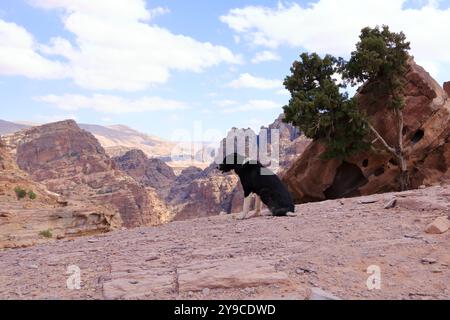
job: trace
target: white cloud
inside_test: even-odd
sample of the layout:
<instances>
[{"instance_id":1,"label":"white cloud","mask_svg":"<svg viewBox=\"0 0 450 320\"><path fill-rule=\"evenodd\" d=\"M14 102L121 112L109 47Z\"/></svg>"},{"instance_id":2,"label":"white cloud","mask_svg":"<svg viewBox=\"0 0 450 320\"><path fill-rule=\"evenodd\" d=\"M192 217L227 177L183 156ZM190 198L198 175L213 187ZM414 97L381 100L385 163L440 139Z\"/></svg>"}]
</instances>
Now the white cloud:
<instances>
[{"instance_id":1,"label":"white cloud","mask_svg":"<svg viewBox=\"0 0 450 320\"><path fill-rule=\"evenodd\" d=\"M52 105L60 109L68 111L77 111L83 109L91 109L100 112L114 114L133 113L149 111L170 111L187 109L188 107L185 103L173 100L168 100L157 97L145 97L133 100L116 96L96 94L92 96L66 94L64 95L51 95L35 97L34 100Z\"/></svg>"},{"instance_id":2,"label":"white cloud","mask_svg":"<svg viewBox=\"0 0 450 320\"><path fill-rule=\"evenodd\" d=\"M157 7L150 10L150 18L153 18L170 13L170 10L168 8L164 7Z\"/></svg>"},{"instance_id":3,"label":"white cloud","mask_svg":"<svg viewBox=\"0 0 450 320\"><path fill-rule=\"evenodd\" d=\"M161 84L168 81L172 70L198 72L222 63L236 64L242 62L242 58L234 54L226 47L198 41L187 36L173 34L169 30L156 26L152 19L169 11L163 8L146 9L144 0L98 0L94 1L78 0L31 0L32 4L37 7L62 11L61 16L66 30L74 35L74 41L59 37L53 39L47 44L37 44L26 30L14 24L9 24L0 20L0 39L2 46L0 56L1 74L20 74L36 78L56 78L69 77L80 87L93 90L137 91L146 89L155 84ZM49 60L49 57L64 58L64 63ZM40 53L45 54L46 59Z\"/></svg>"},{"instance_id":4,"label":"white cloud","mask_svg":"<svg viewBox=\"0 0 450 320\"><path fill-rule=\"evenodd\" d=\"M255 56L251 61L251 62L255 64L263 62L274 61L278 61L281 59L279 55L273 52L269 51L261 51L263 52L258 52Z\"/></svg>"},{"instance_id":5,"label":"white cloud","mask_svg":"<svg viewBox=\"0 0 450 320\"><path fill-rule=\"evenodd\" d=\"M248 73L243 73L245 74L241 74L239 78L230 82L228 86L232 88L249 88L266 90L269 89L278 89L282 87L282 82L278 80L274 79L269 79L252 76L252 75Z\"/></svg>"},{"instance_id":6,"label":"white cloud","mask_svg":"<svg viewBox=\"0 0 450 320\"><path fill-rule=\"evenodd\" d=\"M295 3L287 5L280 4L274 8L258 6L250 6L233 9L220 19L244 39L254 44L270 48L276 48L283 45L302 48L308 51L315 51L321 54L330 53L335 55L346 56L353 50L361 29L366 26L373 26L387 24L395 31L404 31L411 43L412 53L418 62L425 61L434 61L438 63L450 63L450 41L443 41L446 31L450 29L450 8L440 9L437 1L432 0L425 3L425 5L417 9L403 9L408 0L369 0L365 1L355 0L319 0L318 2L304 6Z\"/></svg>"},{"instance_id":7,"label":"white cloud","mask_svg":"<svg viewBox=\"0 0 450 320\"><path fill-rule=\"evenodd\" d=\"M270 100L251 100L247 102L247 103L233 107L226 108L222 111L225 113L245 112L252 111L270 110L275 109L281 109L281 105L280 104Z\"/></svg>"},{"instance_id":8,"label":"white cloud","mask_svg":"<svg viewBox=\"0 0 450 320\"><path fill-rule=\"evenodd\" d=\"M38 53L36 51L37 44L32 35L23 28L14 23L7 22L0 19L0 75L14 76L19 75L34 79L59 79L67 76L67 70L63 64L59 62L55 62L47 59Z\"/></svg>"}]
</instances>

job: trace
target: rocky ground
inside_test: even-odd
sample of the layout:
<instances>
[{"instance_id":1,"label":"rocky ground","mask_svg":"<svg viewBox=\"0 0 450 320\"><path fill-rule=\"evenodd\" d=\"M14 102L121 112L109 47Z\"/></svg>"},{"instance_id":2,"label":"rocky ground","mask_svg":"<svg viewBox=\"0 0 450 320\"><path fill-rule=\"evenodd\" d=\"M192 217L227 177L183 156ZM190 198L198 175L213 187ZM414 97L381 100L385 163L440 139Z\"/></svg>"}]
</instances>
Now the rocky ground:
<instances>
[{"instance_id":1,"label":"rocky ground","mask_svg":"<svg viewBox=\"0 0 450 320\"><path fill-rule=\"evenodd\" d=\"M297 207L298 217L292 218L259 217L237 222L229 215L172 223L162 226L120 231L99 236L65 240L23 249L0 250L0 299L263 299L308 299L312 287L318 287L342 299L450 299L450 232L439 234L427 234L424 229L438 217L447 216L450 209L450 186L445 186L394 194L390 194L306 204ZM81 290L68 290L67 285L67 267L77 265L81 271ZM366 284L368 277L367 268L374 265L381 269L381 289L369 291ZM386 210L386 204L396 205Z\"/></svg>"}]
</instances>

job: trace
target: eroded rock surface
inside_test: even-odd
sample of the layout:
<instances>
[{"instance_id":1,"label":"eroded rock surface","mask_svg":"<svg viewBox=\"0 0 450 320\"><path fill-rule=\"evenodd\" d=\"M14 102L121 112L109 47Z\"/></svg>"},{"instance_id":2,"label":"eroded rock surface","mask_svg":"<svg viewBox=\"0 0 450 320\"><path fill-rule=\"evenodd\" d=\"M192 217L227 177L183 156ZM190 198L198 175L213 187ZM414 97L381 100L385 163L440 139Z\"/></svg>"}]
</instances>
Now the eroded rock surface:
<instances>
[{"instance_id":1,"label":"eroded rock surface","mask_svg":"<svg viewBox=\"0 0 450 320\"><path fill-rule=\"evenodd\" d=\"M134 149L121 156L115 157L113 159L120 169L132 177L138 182L148 187L154 188L162 198L166 197L171 187L173 187L176 177L174 170L161 160L154 158L148 158L143 151Z\"/></svg>"},{"instance_id":2,"label":"eroded rock surface","mask_svg":"<svg viewBox=\"0 0 450 320\"><path fill-rule=\"evenodd\" d=\"M450 255L448 248L450 233L432 235L425 232L425 227L450 209L450 187L446 186L406 192L299 205L296 209L299 216L294 218L259 217L237 222L229 216L212 217L172 223L157 227L149 227L118 231L99 236L60 241L24 249L0 251L0 299L212 299L309 299L313 288L319 288L328 294L344 299L449 299ZM81 269L81 290L67 289L67 266L76 265ZM369 266L377 266L381 269L382 285L381 290L369 290L367 285ZM399 201L394 208L384 209L385 203L394 197Z\"/></svg>"},{"instance_id":3,"label":"eroded rock surface","mask_svg":"<svg viewBox=\"0 0 450 320\"><path fill-rule=\"evenodd\" d=\"M238 176L231 174L223 174L215 169L215 163L203 171L193 167L183 170L176 180L168 196L168 201L174 208L177 213L174 220L184 220L215 215L219 215L222 212L230 212L232 198L234 189L238 183Z\"/></svg>"},{"instance_id":4,"label":"eroded rock surface","mask_svg":"<svg viewBox=\"0 0 450 320\"><path fill-rule=\"evenodd\" d=\"M28 174L20 170L0 139L0 248L12 248L29 246L38 243L56 240L58 238L70 238L80 236L87 236L116 230L122 226L122 220L119 214L107 206L96 205L87 201L68 201L61 199L59 195L50 191L43 185L32 180ZM24 192L23 197L19 198L16 192L16 187ZM30 199L30 191L33 195Z\"/></svg>"},{"instance_id":5,"label":"eroded rock surface","mask_svg":"<svg viewBox=\"0 0 450 320\"><path fill-rule=\"evenodd\" d=\"M145 225L156 225L170 220L170 212L156 193L154 189L145 187L117 168L115 164L92 134L80 129L74 121L69 120L27 129L10 138L17 146L16 156L19 167L30 174L33 180L43 183L49 190L69 199L81 201L87 200L100 205L109 205L120 214L125 227L133 227Z\"/></svg>"}]
</instances>

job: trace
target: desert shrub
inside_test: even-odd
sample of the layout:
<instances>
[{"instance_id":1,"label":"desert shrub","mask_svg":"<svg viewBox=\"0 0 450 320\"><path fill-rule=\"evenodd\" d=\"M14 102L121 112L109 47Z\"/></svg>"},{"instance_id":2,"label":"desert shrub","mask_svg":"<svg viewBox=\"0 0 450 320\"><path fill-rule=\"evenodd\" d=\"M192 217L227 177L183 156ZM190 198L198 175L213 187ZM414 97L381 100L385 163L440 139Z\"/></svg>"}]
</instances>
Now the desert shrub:
<instances>
[{"instance_id":1,"label":"desert shrub","mask_svg":"<svg viewBox=\"0 0 450 320\"><path fill-rule=\"evenodd\" d=\"M53 236L52 231L49 229L42 231L38 234L41 236L47 238L52 238Z\"/></svg>"},{"instance_id":2,"label":"desert shrub","mask_svg":"<svg viewBox=\"0 0 450 320\"><path fill-rule=\"evenodd\" d=\"M30 191L29 190L28 195L31 200L35 200L37 197L37 195L32 191Z\"/></svg>"},{"instance_id":3,"label":"desert shrub","mask_svg":"<svg viewBox=\"0 0 450 320\"><path fill-rule=\"evenodd\" d=\"M16 194L16 195L19 200L25 198L27 194L26 190L24 190L24 189L20 187L16 187L14 190Z\"/></svg>"}]
</instances>

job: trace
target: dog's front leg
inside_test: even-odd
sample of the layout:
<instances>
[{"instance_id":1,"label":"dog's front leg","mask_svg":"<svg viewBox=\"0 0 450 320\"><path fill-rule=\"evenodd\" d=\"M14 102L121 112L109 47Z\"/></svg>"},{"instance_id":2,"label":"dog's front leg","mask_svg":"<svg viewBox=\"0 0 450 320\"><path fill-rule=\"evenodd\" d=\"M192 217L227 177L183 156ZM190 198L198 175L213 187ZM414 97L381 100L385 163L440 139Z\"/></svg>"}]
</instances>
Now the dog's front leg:
<instances>
[{"instance_id":1,"label":"dog's front leg","mask_svg":"<svg viewBox=\"0 0 450 320\"><path fill-rule=\"evenodd\" d=\"M260 196L256 195L255 206L255 216L260 216L261 213L262 203Z\"/></svg>"},{"instance_id":2,"label":"dog's front leg","mask_svg":"<svg viewBox=\"0 0 450 320\"><path fill-rule=\"evenodd\" d=\"M250 210L251 201L252 197L252 194L250 194L244 199L243 212L239 215L237 217L238 220L244 220L247 216Z\"/></svg>"}]
</instances>

